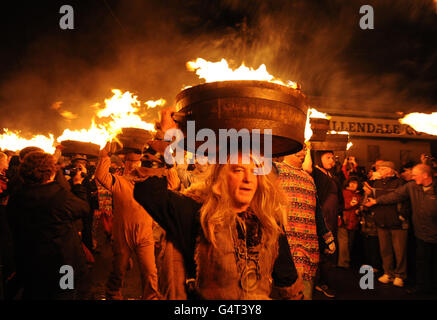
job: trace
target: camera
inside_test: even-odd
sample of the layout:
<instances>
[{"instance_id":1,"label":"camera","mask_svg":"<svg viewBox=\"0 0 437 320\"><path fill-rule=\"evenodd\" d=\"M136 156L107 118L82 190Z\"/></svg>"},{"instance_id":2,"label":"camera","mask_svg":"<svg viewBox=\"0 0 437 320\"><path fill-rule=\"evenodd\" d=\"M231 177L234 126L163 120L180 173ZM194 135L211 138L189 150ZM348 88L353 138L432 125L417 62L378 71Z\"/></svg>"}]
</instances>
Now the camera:
<instances>
[{"instance_id":1,"label":"camera","mask_svg":"<svg viewBox=\"0 0 437 320\"><path fill-rule=\"evenodd\" d=\"M80 171L80 168L74 167L70 168L65 168L64 171L64 175L67 175L71 177L71 178L75 177L78 171ZM83 172L81 172L81 177L85 178L86 176L87 175Z\"/></svg>"}]
</instances>

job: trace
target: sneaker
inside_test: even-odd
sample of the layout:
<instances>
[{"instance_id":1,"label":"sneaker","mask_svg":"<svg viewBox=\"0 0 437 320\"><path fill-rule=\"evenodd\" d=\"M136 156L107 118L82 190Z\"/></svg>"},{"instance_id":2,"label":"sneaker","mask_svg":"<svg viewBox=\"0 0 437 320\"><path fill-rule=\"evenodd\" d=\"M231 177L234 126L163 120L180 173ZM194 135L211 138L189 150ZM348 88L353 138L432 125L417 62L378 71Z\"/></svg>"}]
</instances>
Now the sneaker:
<instances>
[{"instance_id":1,"label":"sneaker","mask_svg":"<svg viewBox=\"0 0 437 320\"><path fill-rule=\"evenodd\" d=\"M393 282L393 285L399 287L403 287L404 285L403 279L396 277Z\"/></svg>"},{"instance_id":2,"label":"sneaker","mask_svg":"<svg viewBox=\"0 0 437 320\"><path fill-rule=\"evenodd\" d=\"M382 276L378 278L378 281L382 283L387 284L391 282L393 282L393 278L386 274L382 275Z\"/></svg>"},{"instance_id":3,"label":"sneaker","mask_svg":"<svg viewBox=\"0 0 437 320\"><path fill-rule=\"evenodd\" d=\"M335 296L335 292L333 290L329 289L327 285L316 285L315 288L317 291L321 292L326 296L330 298L334 298Z\"/></svg>"}]
</instances>

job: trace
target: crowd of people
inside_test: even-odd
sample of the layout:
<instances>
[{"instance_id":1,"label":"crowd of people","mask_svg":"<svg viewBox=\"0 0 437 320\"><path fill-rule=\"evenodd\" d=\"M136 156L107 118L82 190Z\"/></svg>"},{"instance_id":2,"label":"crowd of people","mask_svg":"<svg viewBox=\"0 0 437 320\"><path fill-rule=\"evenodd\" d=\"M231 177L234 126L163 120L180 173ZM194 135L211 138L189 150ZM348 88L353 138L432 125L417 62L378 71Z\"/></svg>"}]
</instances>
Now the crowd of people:
<instances>
[{"instance_id":1,"label":"crowd of people","mask_svg":"<svg viewBox=\"0 0 437 320\"><path fill-rule=\"evenodd\" d=\"M393 162L380 159L366 172L351 155L340 165L332 150L312 150L308 142L301 151L275 160L273 172L263 175L254 175L254 168L264 168L259 158L239 152L238 163L212 164L168 165L162 156L169 142L163 140L163 132L176 126L168 111L164 110L159 130L143 151L129 151L116 156L110 142L101 150L97 160L78 154L69 158L61 156L60 147L53 156L36 147L27 147L17 153L0 152L0 238L1 294L4 299L90 299L90 271L99 252L95 232L98 220L112 244L113 262L106 286L106 299L123 299L123 284L134 254L139 265L143 299L312 299L314 289L332 298L336 296L336 283L332 279L332 270L365 264L372 267L381 283L402 287L408 282L411 293L437 294L437 183L434 159L424 156L416 163L407 164L397 171ZM62 288L60 268L65 265L71 266L74 271L74 287Z\"/></svg>"}]
</instances>

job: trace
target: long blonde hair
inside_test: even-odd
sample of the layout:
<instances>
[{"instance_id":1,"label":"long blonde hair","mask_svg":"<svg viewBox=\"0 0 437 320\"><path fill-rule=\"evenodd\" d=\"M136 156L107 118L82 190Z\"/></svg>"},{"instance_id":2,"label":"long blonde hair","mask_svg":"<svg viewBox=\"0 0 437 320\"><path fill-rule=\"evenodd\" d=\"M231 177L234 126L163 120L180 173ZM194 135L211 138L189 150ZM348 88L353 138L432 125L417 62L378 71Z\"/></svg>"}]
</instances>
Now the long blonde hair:
<instances>
[{"instance_id":1,"label":"long blonde hair","mask_svg":"<svg viewBox=\"0 0 437 320\"><path fill-rule=\"evenodd\" d=\"M216 247L215 231L222 227L230 225L234 220L236 215L232 210L232 201L229 195L226 174L227 170L230 170L230 164L217 164L210 165L202 182L195 185L186 190L185 194L196 198L196 200L203 203L200 212L200 221L205 238ZM258 185L254 196L250 204L251 209L260 221L264 240L268 245L277 240L277 237L285 223L285 219L286 215L284 198L281 187L276 183L274 173L266 175L257 175Z\"/></svg>"}]
</instances>

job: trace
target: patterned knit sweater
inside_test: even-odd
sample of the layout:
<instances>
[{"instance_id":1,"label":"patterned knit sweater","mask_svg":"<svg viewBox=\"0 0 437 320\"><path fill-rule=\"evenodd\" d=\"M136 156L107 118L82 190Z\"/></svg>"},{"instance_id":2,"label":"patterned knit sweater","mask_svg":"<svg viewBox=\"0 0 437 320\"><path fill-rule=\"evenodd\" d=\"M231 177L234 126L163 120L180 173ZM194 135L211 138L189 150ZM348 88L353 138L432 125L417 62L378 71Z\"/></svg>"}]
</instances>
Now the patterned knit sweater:
<instances>
[{"instance_id":1,"label":"patterned knit sweater","mask_svg":"<svg viewBox=\"0 0 437 320\"><path fill-rule=\"evenodd\" d=\"M293 167L283 162L275 164L278 170L278 178L288 199L286 233L292 256L298 273L301 274L304 280L311 280L315 277L319 260L319 248L315 214L316 208L316 188L313 179L310 174L301 169Z\"/></svg>"}]
</instances>

